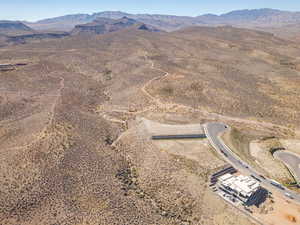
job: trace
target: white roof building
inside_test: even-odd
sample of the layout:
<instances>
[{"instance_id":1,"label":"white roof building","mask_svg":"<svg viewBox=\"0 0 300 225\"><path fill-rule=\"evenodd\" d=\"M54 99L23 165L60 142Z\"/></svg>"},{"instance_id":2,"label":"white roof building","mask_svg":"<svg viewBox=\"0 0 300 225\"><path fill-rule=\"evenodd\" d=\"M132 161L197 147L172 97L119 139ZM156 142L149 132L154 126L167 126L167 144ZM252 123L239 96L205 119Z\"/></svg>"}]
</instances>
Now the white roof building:
<instances>
[{"instance_id":1,"label":"white roof building","mask_svg":"<svg viewBox=\"0 0 300 225\"><path fill-rule=\"evenodd\" d=\"M220 187L223 188L233 194L234 194L242 200L245 201L254 193L259 189L260 185L258 181L248 176L241 175L237 176L234 176L230 174L226 174L218 178Z\"/></svg>"}]
</instances>

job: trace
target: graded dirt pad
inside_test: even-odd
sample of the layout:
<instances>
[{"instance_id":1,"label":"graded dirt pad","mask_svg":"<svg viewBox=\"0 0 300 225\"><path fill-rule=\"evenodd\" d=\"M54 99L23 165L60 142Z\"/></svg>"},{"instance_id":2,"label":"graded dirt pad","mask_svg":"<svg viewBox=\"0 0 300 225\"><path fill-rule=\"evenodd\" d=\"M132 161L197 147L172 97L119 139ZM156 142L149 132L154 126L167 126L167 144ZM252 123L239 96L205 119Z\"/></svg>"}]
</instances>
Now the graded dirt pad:
<instances>
[{"instance_id":1,"label":"graded dirt pad","mask_svg":"<svg viewBox=\"0 0 300 225\"><path fill-rule=\"evenodd\" d=\"M158 123L144 119L143 121L148 130L150 130L153 135L171 135L190 134L204 134L204 131L201 124L197 124L177 125L171 125Z\"/></svg>"}]
</instances>

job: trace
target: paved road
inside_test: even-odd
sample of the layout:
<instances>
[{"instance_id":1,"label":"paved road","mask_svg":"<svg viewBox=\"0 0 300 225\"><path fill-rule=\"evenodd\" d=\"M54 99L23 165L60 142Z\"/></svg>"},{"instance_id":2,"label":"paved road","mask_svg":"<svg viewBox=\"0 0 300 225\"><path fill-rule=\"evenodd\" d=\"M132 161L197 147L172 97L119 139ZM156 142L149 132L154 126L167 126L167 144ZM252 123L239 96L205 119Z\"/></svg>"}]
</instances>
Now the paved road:
<instances>
[{"instance_id":1,"label":"paved road","mask_svg":"<svg viewBox=\"0 0 300 225\"><path fill-rule=\"evenodd\" d=\"M278 158L279 159L284 163L286 164L286 165L296 177L295 177L299 183L300 181L300 156L288 151L278 151L274 153L274 157Z\"/></svg>"},{"instance_id":2,"label":"paved road","mask_svg":"<svg viewBox=\"0 0 300 225\"><path fill-rule=\"evenodd\" d=\"M300 195L281 186L284 190L281 189L273 185L275 183L271 179L260 177L260 174L254 170L251 166L244 162L224 143L220 137L225 131L229 131L230 127L225 124L219 123L209 123L204 125L204 130L207 137L211 144L215 149L218 152L234 167L238 170L242 172L247 175L251 175L261 180L261 185L269 190L276 191L284 195L287 193L294 199L294 201L300 204Z\"/></svg>"}]
</instances>

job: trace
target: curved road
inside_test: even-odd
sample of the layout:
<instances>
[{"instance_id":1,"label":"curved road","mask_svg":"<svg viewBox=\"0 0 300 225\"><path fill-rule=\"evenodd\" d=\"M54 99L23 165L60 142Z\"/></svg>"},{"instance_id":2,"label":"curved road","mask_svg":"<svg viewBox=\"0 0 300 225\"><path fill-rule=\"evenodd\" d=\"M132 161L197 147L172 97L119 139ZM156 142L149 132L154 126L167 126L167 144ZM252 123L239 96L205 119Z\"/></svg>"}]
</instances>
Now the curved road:
<instances>
[{"instance_id":1,"label":"curved road","mask_svg":"<svg viewBox=\"0 0 300 225\"><path fill-rule=\"evenodd\" d=\"M289 194L291 197L296 202L300 204L300 195L283 187L279 188L273 185L275 182L270 179L261 177L259 173L255 171L252 167L244 162L224 143L220 137L224 132L231 128L225 124L221 123L208 123L204 125L204 130L207 137L210 143L215 149L219 153L235 168L240 171L247 175L251 175L261 180L261 185L270 190L275 190L283 195Z\"/></svg>"},{"instance_id":2,"label":"curved road","mask_svg":"<svg viewBox=\"0 0 300 225\"><path fill-rule=\"evenodd\" d=\"M283 162L293 173L297 180L297 182L300 182L300 157L297 155L291 152L287 151L278 151L274 153L274 157L275 157Z\"/></svg>"}]
</instances>

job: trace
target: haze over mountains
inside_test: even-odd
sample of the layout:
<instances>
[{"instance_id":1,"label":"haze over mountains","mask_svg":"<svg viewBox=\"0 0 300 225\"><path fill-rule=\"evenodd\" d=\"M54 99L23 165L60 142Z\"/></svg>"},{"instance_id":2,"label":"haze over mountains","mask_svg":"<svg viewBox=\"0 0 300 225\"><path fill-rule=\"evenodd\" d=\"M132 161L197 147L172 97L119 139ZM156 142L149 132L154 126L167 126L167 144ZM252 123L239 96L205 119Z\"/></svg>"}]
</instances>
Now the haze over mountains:
<instances>
[{"instance_id":1,"label":"haze over mountains","mask_svg":"<svg viewBox=\"0 0 300 225\"><path fill-rule=\"evenodd\" d=\"M91 14L75 14L41 20L34 23L28 23L26 24L35 29L43 29L71 31L78 24L90 23L99 17L114 19L119 19L123 17L131 18L139 21L143 23L151 25L163 30L170 31L176 30L184 27L198 25L229 25L253 27L280 26L290 24L300 23L300 12L294 12L271 9L256 9L250 10L242 10L234 11L221 15L207 14L195 17L181 16L150 14L130 14L118 11L108 11Z\"/></svg>"}]
</instances>

